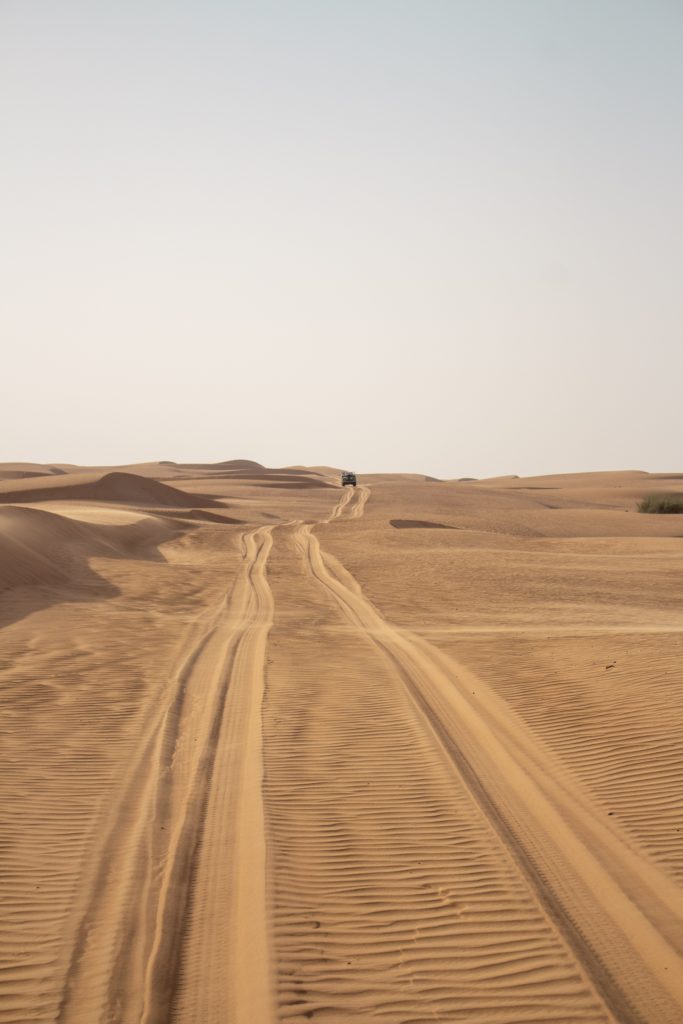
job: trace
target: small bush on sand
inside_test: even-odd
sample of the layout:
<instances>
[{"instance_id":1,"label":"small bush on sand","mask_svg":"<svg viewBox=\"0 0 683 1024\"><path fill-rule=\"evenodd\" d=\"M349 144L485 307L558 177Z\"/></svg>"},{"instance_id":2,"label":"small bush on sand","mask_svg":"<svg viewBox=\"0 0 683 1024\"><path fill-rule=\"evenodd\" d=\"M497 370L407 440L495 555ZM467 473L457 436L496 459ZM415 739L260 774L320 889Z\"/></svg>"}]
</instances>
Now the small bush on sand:
<instances>
[{"instance_id":1,"label":"small bush on sand","mask_svg":"<svg viewBox=\"0 0 683 1024\"><path fill-rule=\"evenodd\" d=\"M642 513L669 514L683 514L683 494L652 494L645 497L640 503L637 510Z\"/></svg>"}]
</instances>

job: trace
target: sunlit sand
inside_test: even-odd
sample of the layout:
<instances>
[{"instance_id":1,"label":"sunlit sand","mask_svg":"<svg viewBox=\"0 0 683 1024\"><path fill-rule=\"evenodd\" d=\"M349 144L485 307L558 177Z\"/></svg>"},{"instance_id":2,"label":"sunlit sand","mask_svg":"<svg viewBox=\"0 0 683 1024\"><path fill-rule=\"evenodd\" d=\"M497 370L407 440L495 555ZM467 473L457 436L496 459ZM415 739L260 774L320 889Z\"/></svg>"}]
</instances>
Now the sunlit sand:
<instances>
[{"instance_id":1,"label":"sunlit sand","mask_svg":"<svg viewBox=\"0 0 683 1024\"><path fill-rule=\"evenodd\" d=\"M683 588L683 515L639 515L636 503L650 492L683 493L683 474L601 473L459 482L404 475L358 476L358 487L340 488L338 471L326 467L267 470L249 461L206 465L150 464L113 469L16 465L0 467L0 541L1 833L0 1024L125 1022L207 1024L475 1022L481 1024L548 1022L680 1024L683 1019Z\"/></svg>"}]
</instances>

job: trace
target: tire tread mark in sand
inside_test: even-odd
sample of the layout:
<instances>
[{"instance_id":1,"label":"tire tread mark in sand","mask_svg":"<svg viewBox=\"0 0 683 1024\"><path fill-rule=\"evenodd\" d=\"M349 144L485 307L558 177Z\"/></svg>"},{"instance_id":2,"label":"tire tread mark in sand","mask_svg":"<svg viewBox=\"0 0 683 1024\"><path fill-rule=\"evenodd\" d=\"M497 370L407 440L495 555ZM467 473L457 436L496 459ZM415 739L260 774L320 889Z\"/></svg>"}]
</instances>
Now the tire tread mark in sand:
<instances>
[{"instance_id":1,"label":"tire tread mark in sand","mask_svg":"<svg viewBox=\"0 0 683 1024\"><path fill-rule=\"evenodd\" d=\"M370 496L370 488L364 485L358 485L356 493L356 499L350 513L350 518L356 519L364 517L365 508Z\"/></svg>"},{"instance_id":2,"label":"tire tread mark in sand","mask_svg":"<svg viewBox=\"0 0 683 1024\"><path fill-rule=\"evenodd\" d=\"M258 557L248 560L247 577L251 582L245 628L233 656L231 680L206 814L205 829L206 842L199 848L196 863L195 897L185 920L186 937L173 1013L179 1019L223 1020L226 1016L236 1024L266 1023L275 1017L269 936L268 871L263 796L262 712L265 687L266 645L274 614L273 598L265 571L272 542L272 526L261 532Z\"/></svg>"},{"instance_id":3,"label":"tire tread mark in sand","mask_svg":"<svg viewBox=\"0 0 683 1024\"><path fill-rule=\"evenodd\" d=\"M94 926L106 907L107 896L121 858L126 862L128 875L134 876L135 865L143 861L143 849L162 828L171 831L173 767L189 685L196 667L233 610L233 601L240 579L238 574L228 596L221 601L211 623L186 658L177 676L177 683L164 710L155 717L106 833L102 854L89 887L91 895L76 932L63 987L63 994L57 1019L59 1024L86 1019L81 987L90 981L84 959ZM253 600L253 571L262 549L261 535L273 528L265 526L242 535L242 553L246 563L240 572L247 585L246 595L237 609L238 623L224 645L218 688L212 693L213 707L202 750L192 764L193 781L172 852L164 848L165 877L156 904L147 909L146 917L154 919L154 934L147 938L147 999L139 1019L147 1024L169 1020L171 1010L198 852L201 845L204 821L233 663L249 627L247 611ZM141 926L139 909L130 892L132 881L128 884L122 909L107 929L115 951L108 959L111 966L102 991L107 997L95 996L96 1010L88 1012L88 1020L119 1019L131 964L130 943ZM126 848L125 837L132 803L139 829L132 851ZM258 538L250 560L248 538ZM146 882L152 869L148 861Z\"/></svg>"},{"instance_id":4,"label":"tire tread mark in sand","mask_svg":"<svg viewBox=\"0 0 683 1024\"><path fill-rule=\"evenodd\" d=\"M453 763L473 798L535 892L544 911L559 931L612 1014L623 1024L642 1024L642 1019L610 972L598 958L590 943L556 898L550 886L487 791L467 757L444 726L414 682L409 672L396 656L381 640L374 638L375 643L392 665L404 683L418 711L422 713L431 729Z\"/></svg>"},{"instance_id":5,"label":"tire tread mark in sand","mask_svg":"<svg viewBox=\"0 0 683 1024\"><path fill-rule=\"evenodd\" d=\"M130 813L130 805L135 799L136 792L144 788L144 779L148 772L154 749L159 744L170 752L161 771L168 770L178 732L179 724L186 696L187 682L199 658L215 632L216 626L212 625L204 634L185 660L177 676L177 687L169 705L156 719L140 750L133 772L129 775L115 814L111 818L102 847L104 854L98 861L96 871L90 884L91 896L78 926L62 988L63 993L56 1021L60 1024L68 1019L72 988L76 982L87 941L100 907L102 895L106 890L108 879L116 863L118 844L115 837L123 832L123 826ZM125 934L119 944L125 944Z\"/></svg>"},{"instance_id":6,"label":"tire tread mark in sand","mask_svg":"<svg viewBox=\"0 0 683 1024\"><path fill-rule=\"evenodd\" d=\"M365 485L360 485L353 487L347 485L343 489L343 493L327 519L322 520L322 522L329 523L342 518L356 519L363 517L365 506L370 496L370 488ZM345 515L345 511L348 511L348 516Z\"/></svg>"},{"instance_id":7,"label":"tire tread mark in sand","mask_svg":"<svg viewBox=\"0 0 683 1024\"><path fill-rule=\"evenodd\" d=\"M329 572L324 562L318 539L312 534L310 526L302 525L298 534L303 537L307 568L351 621L365 632L368 639L388 661L403 681L417 711L422 715L435 738L455 767L491 827L499 837L536 895L546 914L556 927L614 1018L622 1024L642 1024L643 1019L621 988L618 982L598 957L589 941L567 913L525 849L523 844L500 812L468 759L447 731L412 678L410 671L391 648L369 630L355 612L352 601L348 601L325 577ZM314 564L313 550L316 546L323 572ZM376 609L368 603L374 615L382 619ZM346 589L345 585L335 578L340 590Z\"/></svg>"},{"instance_id":8,"label":"tire tread mark in sand","mask_svg":"<svg viewBox=\"0 0 683 1024\"><path fill-rule=\"evenodd\" d=\"M160 938L150 973L151 999L145 1010L140 1024L155 1024L169 1020L176 994L179 974L178 970L197 868L197 857L202 841L217 749L234 661L243 639L243 635L232 649L225 667L225 673L206 746L197 765L198 777L194 783L198 793L188 801L189 814L183 819L181 835L174 852L170 876L167 882L168 893L157 929Z\"/></svg>"},{"instance_id":9,"label":"tire tread mark in sand","mask_svg":"<svg viewBox=\"0 0 683 1024\"><path fill-rule=\"evenodd\" d=\"M147 1001L140 1024L163 1024L170 1019L178 987L180 959L186 933L198 864L198 855L202 842L213 778L217 751L223 724L227 699L233 676L233 667L248 636L249 622L248 617L243 626L233 637L228 650L228 657L221 670L222 678L219 692L204 750L195 770L195 792L190 794L180 836L175 848L170 872L165 888L165 899L156 930L158 938L148 976ZM246 578L248 586L248 605L259 604L254 576L263 548L262 534L271 532L272 527L265 527L250 536L259 538L253 557L249 558L245 537L243 552L246 563Z\"/></svg>"}]
</instances>

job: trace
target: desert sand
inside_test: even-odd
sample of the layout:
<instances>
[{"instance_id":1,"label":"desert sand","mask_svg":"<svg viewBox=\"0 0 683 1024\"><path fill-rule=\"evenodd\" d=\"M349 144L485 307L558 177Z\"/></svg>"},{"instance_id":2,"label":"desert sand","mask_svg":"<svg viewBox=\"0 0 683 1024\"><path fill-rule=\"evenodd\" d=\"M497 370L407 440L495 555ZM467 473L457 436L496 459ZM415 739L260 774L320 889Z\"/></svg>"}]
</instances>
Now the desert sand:
<instances>
[{"instance_id":1,"label":"desert sand","mask_svg":"<svg viewBox=\"0 0 683 1024\"><path fill-rule=\"evenodd\" d=\"M195 1024L432 1024L436 1021L478 1024L681 1024L683 1003L683 515L638 515L637 500L652 492L683 492L683 474L629 472L442 482L414 474L359 477L358 488L340 488L338 471L327 467L268 469L246 460L207 465L168 462L118 467L16 464L0 466L0 820L0 1024Z\"/></svg>"}]
</instances>

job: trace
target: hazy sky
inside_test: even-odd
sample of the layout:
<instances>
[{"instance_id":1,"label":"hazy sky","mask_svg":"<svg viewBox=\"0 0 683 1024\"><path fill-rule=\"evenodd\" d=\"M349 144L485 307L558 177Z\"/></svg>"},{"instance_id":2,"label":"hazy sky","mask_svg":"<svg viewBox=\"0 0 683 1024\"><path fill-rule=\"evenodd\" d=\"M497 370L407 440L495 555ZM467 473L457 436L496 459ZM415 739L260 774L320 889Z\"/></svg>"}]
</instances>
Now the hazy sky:
<instances>
[{"instance_id":1,"label":"hazy sky","mask_svg":"<svg viewBox=\"0 0 683 1024\"><path fill-rule=\"evenodd\" d=\"M674 0L119 0L4 0L0 3L1 277L0 459L88 463L253 458L271 465L327 463L367 471L419 471L445 477L617 468L683 470L683 1Z\"/></svg>"}]
</instances>

